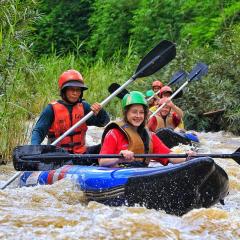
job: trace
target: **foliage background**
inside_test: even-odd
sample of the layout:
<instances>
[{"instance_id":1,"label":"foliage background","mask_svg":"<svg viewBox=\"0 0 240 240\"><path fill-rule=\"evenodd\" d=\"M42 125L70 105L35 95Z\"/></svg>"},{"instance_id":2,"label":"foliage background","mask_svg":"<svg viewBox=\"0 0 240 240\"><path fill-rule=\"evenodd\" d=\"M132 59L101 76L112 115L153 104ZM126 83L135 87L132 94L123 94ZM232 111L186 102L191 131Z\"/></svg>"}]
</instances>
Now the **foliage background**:
<instances>
[{"instance_id":1,"label":"foliage background","mask_svg":"<svg viewBox=\"0 0 240 240\"><path fill-rule=\"evenodd\" d=\"M51 100L58 98L57 80L59 75L67 69L74 68L81 71L89 88L85 97L90 103L101 101L108 95L107 88L112 82L123 83L131 77L142 57L161 40L166 39L176 42L177 46L177 58L153 76L135 81L129 88L144 91L149 89L152 81L158 78L167 83L172 75L181 68L189 72L198 61L205 61L209 66L209 74L202 81L193 83L186 87L183 98L175 101L185 112L185 121L187 128L199 131L224 130L239 134L240 114L239 78L240 68L239 46L240 38L240 2L235 0L177 0L131 0L72 0L70 5L68 0L49 1L43 0L6 0L0 2L0 137L1 141L0 152L3 158L8 158L14 146L26 143L29 135L26 124L33 122L44 106ZM114 99L106 108L113 118L119 115L120 111L119 99ZM224 114L211 118L204 117L202 113L218 109L225 109Z\"/></svg>"}]
</instances>

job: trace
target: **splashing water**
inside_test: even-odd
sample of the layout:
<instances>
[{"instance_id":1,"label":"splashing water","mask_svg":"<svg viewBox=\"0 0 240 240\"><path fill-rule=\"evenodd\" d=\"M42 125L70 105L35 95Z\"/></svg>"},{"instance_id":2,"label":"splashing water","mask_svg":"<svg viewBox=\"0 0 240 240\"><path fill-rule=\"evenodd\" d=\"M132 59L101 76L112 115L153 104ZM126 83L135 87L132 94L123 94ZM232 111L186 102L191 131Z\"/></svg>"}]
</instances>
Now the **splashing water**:
<instances>
[{"instance_id":1,"label":"splashing water","mask_svg":"<svg viewBox=\"0 0 240 240\"><path fill-rule=\"evenodd\" d=\"M169 215L162 211L150 210L143 207L111 207L95 202L87 202L82 192L69 180L65 179L48 186L43 186L16 188L16 184L4 190L0 191L0 239L81 239L183 239L187 240L198 239L240 239L240 167L237 163L230 159L214 159L228 173L230 182L230 190L229 194L225 199L225 205L218 204L213 207L206 209L197 209L193 210L181 217ZM199 152L206 153L232 153L240 146L240 138L224 132L218 132L216 133L198 133L201 143ZM2 184L11 176L15 173L11 165L0 166L0 184ZM102 131L91 128L88 135L88 142L94 144L99 142ZM174 150L178 151L185 146L180 146ZM184 151L188 148L186 145Z\"/></svg>"}]
</instances>

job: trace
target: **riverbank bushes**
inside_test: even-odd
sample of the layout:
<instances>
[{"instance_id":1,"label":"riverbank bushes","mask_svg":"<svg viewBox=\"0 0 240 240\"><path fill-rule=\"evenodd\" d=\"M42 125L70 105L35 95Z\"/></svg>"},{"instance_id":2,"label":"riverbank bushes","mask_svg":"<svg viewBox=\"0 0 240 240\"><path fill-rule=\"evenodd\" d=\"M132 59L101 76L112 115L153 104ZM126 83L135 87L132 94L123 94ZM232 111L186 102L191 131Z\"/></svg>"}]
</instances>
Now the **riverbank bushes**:
<instances>
[{"instance_id":1,"label":"riverbank bushes","mask_svg":"<svg viewBox=\"0 0 240 240\"><path fill-rule=\"evenodd\" d=\"M83 10L93 18L90 22L83 19L86 28L91 28L83 33L90 38L86 40L80 39L72 39L73 47L64 50L63 45L59 48L48 38L44 38L45 28L43 30L41 39L42 44L36 56L36 41L32 34L37 31L33 27L44 21L46 16L36 10L41 8L38 1L19 1L9 0L1 3L0 22L0 124L0 159L10 159L13 148L17 145L28 143L31 128L44 106L51 101L59 98L59 91L57 85L58 76L67 69L73 68L79 70L83 75L89 90L85 92L84 98L91 103L104 100L109 94L107 90L109 85L114 82L122 84L132 76L142 57L155 45L164 38L173 39L178 39L177 50L177 57L167 66L152 76L142 79L138 79L128 87L128 90L139 90L144 92L150 88L152 80L159 79L166 84L175 72L181 69L190 71L198 61L206 62L209 66L209 74L200 81L191 83L185 88L183 97L174 102L185 110L185 123L187 128L199 131L224 130L239 134L240 114L240 83L238 79L240 72L240 59L239 55L240 49L240 26L237 20L239 16L236 12L238 8L238 4L231 0L224 13L229 17L218 19L218 32L212 29L211 40L207 41L196 37L198 26L191 30L192 36L183 34L183 30L195 26L190 24L190 19L198 19L197 11L187 20L190 25L180 26L181 12L175 20L175 26L170 21L167 26L171 26L171 34L166 30L165 34L158 29L156 23L150 25L153 8L148 12L149 16L146 26L139 20L144 18L144 8L149 4L145 1L120 1L116 9L120 10L125 6L129 6L129 15L122 20L116 11L112 16L120 24L123 20L128 22L126 26L129 31L125 32L117 26L105 21L111 8L111 1L107 2L109 7L104 9L105 15L100 18L100 12L93 11L98 5L97 1L92 5L93 1L88 0ZM121 112L120 100L115 98L105 107L113 119L119 116ZM224 109L224 113L216 118L205 118L203 112ZM192 9L194 1L190 1L188 7L185 2L185 9ZM127 41L121 41L122 46L117 44L117 39L123 39ZM153 19L159 19L158 14L155 10ZM64 19L58 27L68 19L69 15L65 15ZM102 25L96 26L98 19L97 15ZM56 1L50 3L59 7ZM212 13L211 22L216 16ZM164 20L168 19L167 11ZM53 33L60 35L52 28ZM110 28L111 34L105 31ZM118 32L119 35L114 35L114 31ZM135 31L132 27L135 21ZM109 38L103 39L106 34ZM111 42L111 48L107 48ZM45 48L50 51L44 52ZM196 45L196 40L200 41ZM217 127L213 128L214 123ZM130 36L139 36L134 38Z\"/></svg>"}]
</instances>

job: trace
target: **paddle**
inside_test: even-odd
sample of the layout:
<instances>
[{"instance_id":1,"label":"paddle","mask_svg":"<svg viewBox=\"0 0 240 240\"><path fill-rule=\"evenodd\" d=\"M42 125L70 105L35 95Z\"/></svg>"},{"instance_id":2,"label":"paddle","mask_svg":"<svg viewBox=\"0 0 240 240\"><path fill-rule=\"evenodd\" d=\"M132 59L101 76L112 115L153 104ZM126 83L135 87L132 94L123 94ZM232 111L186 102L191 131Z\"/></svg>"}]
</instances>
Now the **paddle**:
<instances>
[{"instance_id":1,"label":"paddle","mask_svg":"<svg viewBox=\"0 0 240 240\"><path fill-rule=\"evenodd\" d=\"M25 145L23 146L17 146L14 150L13 158L14 168L18 171L32 171L34 170L39 171L46 170L50 170L58 168L63 165L69 164L69 160L80 160L77 164L84 165L88 159L109 158L123 158L123 156L119 154L70 154L63 149L55 146L47 145ZM235 161L240 165L240 147L234 153L228 154L197 154L194 158L204 157L221 158L231 158ZM134 157L137 158L185 158L189 155L185 154L135 154Z\"/></svg>"},{"instance_id":2,"label":"paddle","mask_svg":"<svg viewBox=\"0 0 240 240\"><path fill-rule=\"evenodd\" d=\"M168 101L161 105L155 112L150 115L149 119L158 113L167 103L168 102L172 100L186 85L195 80L200 80L202 76L206 75L208 71L208 66L204 63L198 62L196 65L193 69L189 74L188 76L188 80L176 91L168 98Z\"/></svg>"},{"instance_id":3,"label":"paddle","mask_svg":"<svg viewBox=\"0 0 240 240\"><path fill-rule=\"evenodd\" d=\"M172 42L165 40L163 40L142 59L136 70L134 75L115 91L99 104L103 107L113 98L118 94L127 86L132 82L138 78L148 76L154 73L163 67L167 64L173 59L175 58L176 54L176 50L175 46ZM78 122L69 129L62 135L56 140L51 145L55 145L59 142L76 128L86 121L87 120L94 114L93 111L91 111Z\"/></svg>"},{"instance_id":4,"label":"paddle","mask_svg":"<svg viewBox=\"0 0 240 240\"><path fill-rule=\"evenodd\" d=\"M170 81L167 85L169 86L175 84L173 83L181 82L187 75L187 73L185 71L181 70L179 71L173 75ZM120 86L118 83L112 83L108 88L109 93L112 93L116 91ZM130 92L126 89L123 89L120 93L116 95L119 99L123 99L124 96ZM147 101L151 100L152 98L160 92L160 90L154 94L154 95L147 99ZM178 96L174 97L176 98L180 97L181 94Z\"/></svg>"},{"instance_id":5,"label":"paddle","mask_svg":"<svg viewBox=\"0 0 240 240\"><path fill-rule=\"evenodd\" d=\"M104 106L113 98L118 94L127 86L132 82L138 78L148 76L154 73L166 65L173 59L175 58L176 54L176 49L175 44L169 41L165 40L163 40L155 47L142 59L137 68L133 76L126 82L115 91L108 97L100 103L102 107ZM93 111L91 111L86 115L78 122L69 129L51 144L51 145L55 145L68 135L76 128L78 127L90 118L94 114ZM20 173L17 173L4 184L1 188L1 190L4 189L20 175Z\"/></svg>"},{"instance_id":6,"label":"paddle","mask_svg":"<svg viewBox=\"0 0 240 240\"><path fill-rule=\"evenodd\" d=\"M167 85L168 86L170 86L176 83L180 83L181 82L187 77L187 73L185 71L181 70L177 72L176 72L172 77L170 81ZM147 101L150 101L152 98L160 93L161 89L157 91L154 95L147 99ZM183 93L181 90L177 95L175 95L174 99L175 97L175 99L180 97L184 94Z\"/></svg>"}]
</instances>

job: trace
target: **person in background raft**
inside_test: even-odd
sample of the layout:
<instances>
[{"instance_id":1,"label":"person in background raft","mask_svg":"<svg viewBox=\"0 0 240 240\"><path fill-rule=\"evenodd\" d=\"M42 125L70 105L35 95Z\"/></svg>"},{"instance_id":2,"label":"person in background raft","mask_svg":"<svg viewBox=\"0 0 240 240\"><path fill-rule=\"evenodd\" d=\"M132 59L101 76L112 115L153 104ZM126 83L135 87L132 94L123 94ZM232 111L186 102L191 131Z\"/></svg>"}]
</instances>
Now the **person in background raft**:
<instances>
[{"instance_id":1,"label":"person in background raft","mask_svg":"<svg viewBox=\"0 0 240 240\"><path fill-rule=\"evenodd\" d=\"M149 109L151 113L153 113L157 110L159 106L159 102L160 98L169 97L171 96L173 92L171 88L168 86L163 86L160 90L159 94L159 98L155 105L150 107Z\"/></svg>"},{"instance_id":2,"label":"person in background raft","mask_svg":"<svg viewBox=\"0 0 240 240\"><path fill-rule=\"evenodd\" d=\"M158 102L159 98L156 96L155 95L154 91L152 90L148 90L148 92L147 90L145 94L146 98L146 99L148 103L149 108L156 106ZM147 99L152 98L149 100Z\"/></svg>"},{"instance_id":3,"label":"person in background raft","mask_svg":"<svg viewBox=\"0 0 240 240\"><path fill-rule=\"evenodd\" d=\"M160 128L173 128L173 129L177 128L181 128L180 126L182 123L182 119L184 114L182 110L178 107L170 100L166 97L159 99L159 103L158 107L166 103L166 104L157 114L150 118L147 125L148 125L149 130L155 132Z\"/></svg>"},{"instance_id":4,"label":"person in background raft","mask_svg":"<svg viewBox=\"0 0 240 240\"><path fill-rule=\"evenodd\" d=\"M160 94L160 98L171 97L171 96L173 93L172 89L170 88L172 87L166 86L165 86L161 88ZM182 118L181 116L181 120L180 122L175 129L177 128L179 130L183 130L184 128L183 116ZM181 110L180 112L179 110L180 116L183 112L179 107L177 108Z\"/></svg>"},{"instance_id":5,"label":"person in background raft","mask_svg":"<svg viewBox=\"0 0 240 240\"><path fill-rule=\"evenodd\" d=\"M103 133L102 140L102 146L100 154L122 154L124 158L114 158L116 159L107 158L99 159L99 166L118 167L122 165L126 165L132 167L143 167L148 166L149 159L134 159L134 154L152 153L159 154L168 154L172 153L170 149L166 146L163 143L154 133L149 131L145 126L147 121L148 107L147 101L142 93L137 91L133 91L125 95L122 101L123 115L123 120L118 122L113 122L107 125ZM186 161L186 159L178 158L159 158L154 160L166 165L170 162L171 163L178 163ZM195 154L194 152L190 151L186 153L190 156Z\"/></svg>"},{"instance_id":6,"label":"person in background raft","mask_svg":"<svg viewBox=\"0 0 240 240\"><path fill-rule=\"evenodd\" d=\"M161 81L157 80L155 81L153 81L152 84L152 89L155 93L159 91L163 86L163 83Z\"/></svg>"},{"instance_id":7,"label":"person in background raft","mask_svg":"<svg viewBox=\"0 0 240 240\"><path fill-rule=\"evenodd\" d=\"M94 126L103 127L110 121L109 117L105 110L102 109L100 103L95 103L91 106L87 102L83 100L83 91L88 89L84 82L82 75L78 71L70 69L64 72L60 76L58 82L61 98L61 100L51 102L42 112L32 132L31 143L34 145L43 143L42 142L47 134L49 143L51 143L58 138L76 123L92 110L95 114L76 129L57 144L59 146L71 153L82 154L84 153L99 152L100 148L99 144L98 149L88 148L85 145L87 126Z\"/></svg>"},{"instance_id":8,"label":"person in background raft","mask_svg":"<svg viewBox=\"0 0 240 240\"><path fill-rule=\"evenodd\" d=\"M160 98L169 97L173 94L173 92L171 88L172 87L167 86L163 86L160 91Z\"/></svg>"}]
</instances>

